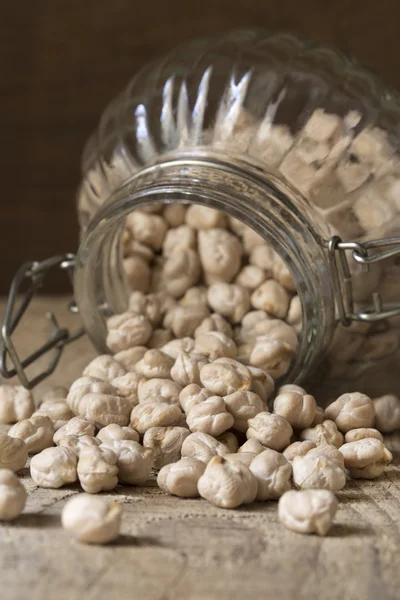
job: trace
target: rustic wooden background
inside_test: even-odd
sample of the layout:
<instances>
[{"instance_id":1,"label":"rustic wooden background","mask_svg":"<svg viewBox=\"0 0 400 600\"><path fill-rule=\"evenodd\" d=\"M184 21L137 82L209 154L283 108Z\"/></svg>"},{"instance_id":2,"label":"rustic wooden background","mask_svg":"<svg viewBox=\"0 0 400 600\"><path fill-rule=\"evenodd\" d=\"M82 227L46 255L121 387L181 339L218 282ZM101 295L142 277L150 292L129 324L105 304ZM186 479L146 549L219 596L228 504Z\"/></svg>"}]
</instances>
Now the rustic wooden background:
<instances>
[{"instance_id":1,"label":"rustic wooden background","mask_svg":"<svg viewBox=\"0 0 400 600\"><path fill-rule=\"evenodd\" d=\"M400 46L398 25L400 14L400 0L223 0L155 0L148 2L121 0L21 0L17 2L2 1L0 23L0 203L0 250L1 256L0 293L5 293L15 269L26 259L41 259L55 253L75 250L77 242L74 197L79 178L80 153L85 140L93 129L103 108L143 64L189 38L245 26L260 26L273 30L280 29L305 33L317 40L332 43L354 54L364 63L381 72L388 82L400 88L399 52ZM68 290L67 280L53 277L48 291L59 292Z\"/></svg>"}]
</instances>

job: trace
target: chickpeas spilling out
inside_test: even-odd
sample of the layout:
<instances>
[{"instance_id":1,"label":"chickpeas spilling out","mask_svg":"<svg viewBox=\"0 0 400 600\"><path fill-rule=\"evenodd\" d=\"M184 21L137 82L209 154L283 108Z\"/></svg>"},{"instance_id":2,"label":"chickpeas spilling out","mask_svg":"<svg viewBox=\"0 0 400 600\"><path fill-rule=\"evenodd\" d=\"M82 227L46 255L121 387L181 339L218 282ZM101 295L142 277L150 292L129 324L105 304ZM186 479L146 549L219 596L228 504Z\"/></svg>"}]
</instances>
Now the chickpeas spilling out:
<instances>
[{"instance_id":1,"label":"chickpeas spilling out","mask_svg":"<svg viewBox=\"0 0 400 600\"><path fill-rule=\"evenodd\" d=\"M334 493L344 488L347 478L376 479L393 459L381 434L400 428L400 399L390 394L373 400L360 392L345 393L323 409L316 398L297 384L275 385L277 380L288 373L298 350L302 324L301 303L288 268L262 238L237 221L207 207L158 206L153 212L137 211L128 218L124 249L127 277L134 288L125 311L107 319L107 345L113 356L104 353L90 362L69 390L56 388L45 395L36 409L32 394L19 386L0 385L0 422L12 425L7 434L0 434L0 520L16 519L23 509L27 493L16 475L25 467L30 453L30 474L37 487L54 488L75 484L85 492L70 499L63 511L62 524L78 541L103 544L119 537L122 507L94 496L122 485L144 485L156 470L158 487L164 492L182 498L203 498L217 507L231 509L254 502L279 501L278 520L294 532L326 534L331 526L339 503Z\"/></svg>"}]
</instances>

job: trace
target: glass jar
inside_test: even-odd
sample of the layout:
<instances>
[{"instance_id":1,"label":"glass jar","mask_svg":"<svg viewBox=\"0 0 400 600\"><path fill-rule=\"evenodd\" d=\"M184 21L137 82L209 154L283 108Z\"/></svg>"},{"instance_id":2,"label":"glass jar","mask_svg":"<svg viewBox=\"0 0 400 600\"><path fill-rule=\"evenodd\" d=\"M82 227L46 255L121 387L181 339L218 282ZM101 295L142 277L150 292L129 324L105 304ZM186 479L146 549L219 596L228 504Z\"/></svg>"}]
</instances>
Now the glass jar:
<instances>
[{"instance_id":1,"label":"glass jar","mask_svg":"<svg viewBox=\"0 0 400 600\"><path fill-rule=\"evenodd\" d=\"M374 394L395 391L399 340L400 264L396 258L400 251L400 221L399 102L397 96L386 88L374 75L335 50L292 35L247 30L185 44L161 60L146 66L103 113L97 130L84 149L82 163L83 177L78 196L78 211L82 237L74 268L74 295L85 328L99 352L106 352L106 317L126 310L131 289L124 272L122 251L125 219L135 209L150 211L155 205L177 203L201 204L223 211L259 234L285 261L295 282L302 309L302 329L298 350L284 381L307 382L315 392L328 398L350 388ZM376 377L376 368L386 376Z\"/></svg>"}]
</instances>

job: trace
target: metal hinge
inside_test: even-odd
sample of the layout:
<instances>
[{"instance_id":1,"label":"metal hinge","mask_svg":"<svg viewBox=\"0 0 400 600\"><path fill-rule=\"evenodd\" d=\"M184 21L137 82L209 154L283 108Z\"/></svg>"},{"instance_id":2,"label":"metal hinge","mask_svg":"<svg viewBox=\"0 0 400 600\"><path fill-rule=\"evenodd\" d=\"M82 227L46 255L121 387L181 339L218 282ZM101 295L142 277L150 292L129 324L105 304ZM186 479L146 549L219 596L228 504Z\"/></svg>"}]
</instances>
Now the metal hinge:
<instances>
[{"instance_id":1,"label":"metal hinge","mask_svg":"<svg viewBox=\"0 0 400 600\"><path fill-rule=\"evenodd\" d=\"M71 280L75 262L75 254L64 254L55 256L40 262L28 262L23 264L16 273L11 285L2 326L2 338L0 348L0 372L6 379L18 375L21 384L27 389L31 389L54 371L60 359L64 346L85 334L84 328L80 328L71 334L68 329L60 327L54 313L47 313L46 317L52 325L52 330L46 342L26 358L20 359L12 340L12 335L36 293L42 286L48 271L57 266L67 272ZM56 350L46 369L30 380L24 370L40 357L53 349ZM28 279L29 287L18 304L21 285ZM70 312L79 312L73 299L69 304ZM8 356L15 368L8 369L7 364Z\"/></svg>"},{"instance_id":2,"label":"metal hinge","mask_svg":"<svg viewBox=\"0 0 400 600\"><path fill-rule=\"evenodd\" d=\"M354 311L353 286L352 276L346 252L351 251L354 260L368 271L371 264L377 263L400 254L400 237L386 238L360 243L356 242L343 242L339 236L333 236L328 243L328 248L334 294L339 321L345 326L349 326L353 321L376 322L400 315L400 301L395 303L383 303L379 290L372 294L372 300L370 305L358 311Z\"/></svg>"}]
</instances>

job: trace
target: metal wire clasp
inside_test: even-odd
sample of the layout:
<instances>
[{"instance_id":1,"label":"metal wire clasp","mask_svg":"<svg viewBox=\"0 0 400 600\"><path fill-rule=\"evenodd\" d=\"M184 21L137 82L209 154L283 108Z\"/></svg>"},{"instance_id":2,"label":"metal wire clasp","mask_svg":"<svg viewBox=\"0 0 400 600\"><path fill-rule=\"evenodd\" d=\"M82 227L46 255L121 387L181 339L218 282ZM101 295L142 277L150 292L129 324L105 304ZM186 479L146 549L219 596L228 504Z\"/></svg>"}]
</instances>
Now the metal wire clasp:
<instances>
[{"instance_id":1,"label":"metal wire clasp","mask_svg":"<svg viewBox=\"0 0 400 600\"><path fill-rule=\"evenodd\" d=\"M52 326L52 330L46 342L26 358L21 360L12 341L12 335L28 307L32 299L43 284L48 271L55 267L65 270L71 279L75 263L75 254L64 254L52 257L40 262L27 262L21 265L14 278L11 285L2 326L2 338L0 346L0 372L6 379L18 375L21 383L26 389L31 389L55 370L61 356L64 346L78 338L84 334L84 328L79 328L75 333L70 333L68 329L60 327L54 314L50 313L45 314ZM56 350L46 369L30 380L26 374L25 369L43 355L53 349ZM16 307L17 301L21 286L26 280L30 281L29 287L22 298L20 304ZM69 305L70 312L79 312L73 299ZM10 371L7 367L7 359L8 355L14 367Z\"/></svg>"},{"instance_id":2,"label":"metal wire clasp","mask_svg":"<svg viewBox=\"0 0 400 600\"><path fill-rule=\"evenodd\" d=\"M344 326L348 326L354 321L374 322L400 315L400 301L395 303L383 304L379 291L373 292L371 305L358 311L354 311L353 286L351 272L345 251L351 251L354 260L368 271L369 265L395 256L400 254L400 237L384 238L361 243L355 242L344 242L337 236L333 236L328 243L328 251L335 299L339 320Z\"/></svg>"}]
</instances>

